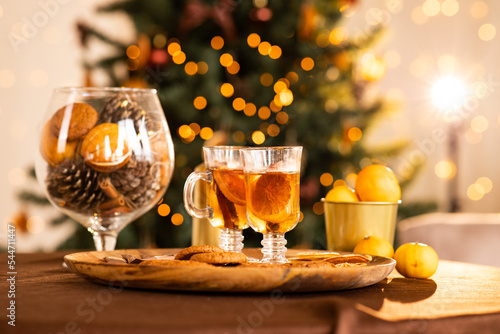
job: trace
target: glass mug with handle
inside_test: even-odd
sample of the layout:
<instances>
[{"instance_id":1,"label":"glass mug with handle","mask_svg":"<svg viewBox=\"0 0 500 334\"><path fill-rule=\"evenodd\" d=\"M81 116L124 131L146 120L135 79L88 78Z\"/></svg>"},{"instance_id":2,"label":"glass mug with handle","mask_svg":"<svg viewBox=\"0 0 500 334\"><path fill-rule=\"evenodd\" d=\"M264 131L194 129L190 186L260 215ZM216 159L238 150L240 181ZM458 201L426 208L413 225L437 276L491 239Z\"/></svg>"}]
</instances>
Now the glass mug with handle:
<instances>
[{"instance_id":1,"label":"glass mug with handle","mask_svg":"<svg viewBox=\"0 0 500 334\"><path fill-rule=\"evenodd\" d=\"M191 216L202 219L208 219L213 226L220 229L219 246L226 251L241 252L244 246L243 241L244 237L242 231L248 227L246 211L245 184L243 170L243 165L240 153L242 147L234 146L203 147L206 171L194 171L187 178L184 189L184 204L187 211ZM208 206L203 208L196 207L194 200L194 192L195 184L200 180L206 182L208 186L207 194L208 200Z\"/></svg>"},{"instance_id":2,"label":"glass mug with handle","mask_svg":"<svg viewBox=\"0 0 500 334\"><path fill-rule=\"evenodd\" d=\"M284 146L280 147L263 147L242 149L242 153L246 186L246 203L248 223L256 231L263 234L263 239L261 243L263 247L261 251L263 255L261 262L266 263L289 263L285 256L287 243L284 234L296 226L300 217L299 196L300 174L302 147L298 146Z\"/></svg>"}]
</instances>

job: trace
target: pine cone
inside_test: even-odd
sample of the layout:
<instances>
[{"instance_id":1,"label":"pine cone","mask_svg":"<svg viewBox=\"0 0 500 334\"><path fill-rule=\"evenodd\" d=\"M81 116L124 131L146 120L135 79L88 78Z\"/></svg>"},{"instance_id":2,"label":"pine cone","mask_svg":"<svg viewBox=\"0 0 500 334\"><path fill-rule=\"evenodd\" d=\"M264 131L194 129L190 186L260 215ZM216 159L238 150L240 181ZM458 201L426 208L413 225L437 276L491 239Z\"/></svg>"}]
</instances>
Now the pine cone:
<instances>
[{"instance_id":1,"label":"pine cone","mask_svg":"<svg viewBox=\"0 0 500 334\"><path fill-rule=\"evenodd\" d=\"M111 182L118 192L124 196L129 204L139 207L146 205L155 198L160 188L161 173L159 168L151 168L152 166L150 162L145 160L137 160L134 154L127 165L114 172L110 173L110 178Z\"/></svg>"},{"instance_id":2,"label":"pine cone","mask_svg":"<svg viewBox=\"0 0 500 334\"><path fill-rule=\"evenodd\" d=\"M89 210L96 211L98 206L105 196L99 185L99 173L86 165L81 159L75 160L67 159L54 167L49 166L46 181L48 185L48 192L54 199L59 201L61 206L81 213L85 213Z\"/></svg>"},{"instance_id":3,"label":"pine cone","mask_svg":"<svg viewBox=\"0 0 500 334\"><path fill-rule=\"evenodd\" d=\"M140 128L145 124L147 131L154 130L154 123L152 122L150 117L139 104L126 95L122 94L118 94L108 101L101 112L99 122L102 123L117 123L121 120L130 119L134 122L136 133L141 133Z\"/></svg>"}]
</instances>

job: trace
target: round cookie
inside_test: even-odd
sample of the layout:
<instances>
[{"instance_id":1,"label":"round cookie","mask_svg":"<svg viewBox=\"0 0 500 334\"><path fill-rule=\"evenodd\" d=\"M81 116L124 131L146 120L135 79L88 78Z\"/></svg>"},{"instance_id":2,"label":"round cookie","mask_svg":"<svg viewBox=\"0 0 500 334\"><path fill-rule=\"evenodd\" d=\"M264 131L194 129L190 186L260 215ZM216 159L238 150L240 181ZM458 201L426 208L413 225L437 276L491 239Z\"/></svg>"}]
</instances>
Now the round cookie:
<instances>
[{"instance_id":1,"label":"round cookie","mask_svg":"<svg viewBox=\"0 0 500 334\"><path fill-rule=\"evenodd\" d=\"M217 252L213 253L199 253L191 256L190 261L197 262L201 262L208 263L214 265L231 265L242 264L247 262L247 256L242 253L234 252Z\"/></svg>"},{"instance_id":2,"label":"round cookie","mask_svg":"<svg viewBox=\"0 0 500 334\"><path fill-rule=\"evenodd\" d=\"M210 265L206 263L200 262L184 261L168 259L154 259L150 260L145 260L139 263L140 266L157 266L178 267L209 267Z\"/></svg>"},{"instance_id":3,"label":"round cookie","mask_svg":"<svg viewBox=\"0 0 500 334\"><path fill-rule=\"evenodd\" d=\"M195 246L192 246L184 249L175 255L175 259L178 260L189 260L193 255L201 253L203 253L224 252L225 251L221 248L216 246L206 245L199 245Z\"/></svg>"},{"instance_id":4,"label":"round cookie","mask_svg":"<svg viewBox=\"0 0 500 334\"><path fill-rule=\"evenodd\" d=\"M93 128L97 122L98 118L98 113L93 107L85 103L72 103L74 104L69 104L59 109L52 117L50 121L50 127L55 137L59 137L61 131L66 132L67 140L71 141L80 138L89 132L91 128Z\"/></svg>"},{"instance_id":5,"label":"round cookie","mask_svg":"<svg viewBox=\"0 0 500 334\"><path fill-rule=\"evenodd\" d=\"M59 143L59 139L55 136L50 129L50 122L47 122L43 130L41 138L40 147L40 151L43 158L52 166L56 165L60 163L64 160L73 158L77 149L78 141L67 141Z\"/></svg>"}]
</instances>

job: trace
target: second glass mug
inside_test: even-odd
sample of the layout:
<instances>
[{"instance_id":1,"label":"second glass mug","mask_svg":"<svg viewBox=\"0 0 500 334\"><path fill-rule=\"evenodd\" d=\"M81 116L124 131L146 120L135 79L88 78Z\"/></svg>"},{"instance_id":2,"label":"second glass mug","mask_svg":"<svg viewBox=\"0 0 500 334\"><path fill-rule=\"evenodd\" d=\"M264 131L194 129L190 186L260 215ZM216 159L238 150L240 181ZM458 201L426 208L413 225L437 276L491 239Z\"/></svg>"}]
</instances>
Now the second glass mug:
<instances>
[{"instance_id":1,"label":"second glass mug","mask_svg":"<svg viewBox=\"0 0 500 334\"><path fill-rule=\"evenodd\" d=\"M297 224L300 217L299 195L300 173L302 150L302 146L283 146L279 147L266 147L246 148L242 150L242 154L246 186L246 205L248 221L251 227L256 231L263 234L262 249L263 259L259 262L266 263L286 263L291 262L285 257L287 241L284 236L286 232L291 231Z\"/></svg>"},{"instance_id":2,"label":"second glass mug","mask_svg":"<svg viewBox=\"0 0 500 334\"><path fill-rule=\"evenodd\" d=\"M219 241L219 246L226 251L241 252L243 248L243 229L247 228L248 224L246 215L245 184L242 161L240 153L242 147L234 146L203 147L206 171L195 171L189 175L186 181L183 195L185 208L191 216L202 219L208 219L213 226L221 230ZM208 206L204 208L199 208L194 205L194 194L195 184L200 180L206 182L209 188L207 192L208 201Z\"/></svg>"}]
</instances>

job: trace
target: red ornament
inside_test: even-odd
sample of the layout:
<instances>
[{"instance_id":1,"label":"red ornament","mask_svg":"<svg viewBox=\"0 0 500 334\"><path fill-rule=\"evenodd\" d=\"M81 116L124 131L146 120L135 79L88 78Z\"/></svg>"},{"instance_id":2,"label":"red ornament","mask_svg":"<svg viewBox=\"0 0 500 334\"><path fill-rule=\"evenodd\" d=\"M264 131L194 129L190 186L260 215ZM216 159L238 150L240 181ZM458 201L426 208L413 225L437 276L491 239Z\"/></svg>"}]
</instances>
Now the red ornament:
<instances>
[{"instance_id":1,"label":"red ornament","mask_svg":"<svg viewBox=\"0 0 500 334\"><path fill-rule=\"evenodd\" d=\"M155 65L163 65L167 63L169 59L169 55L167 51L164 49L153 49L152 51L151 49L150 59L150 63L151 63Z\"/></svg>"}]
</instances>

